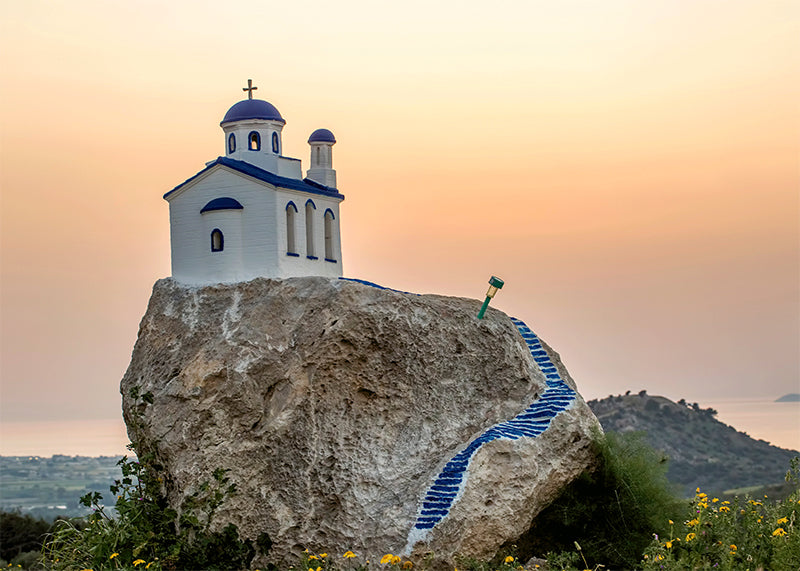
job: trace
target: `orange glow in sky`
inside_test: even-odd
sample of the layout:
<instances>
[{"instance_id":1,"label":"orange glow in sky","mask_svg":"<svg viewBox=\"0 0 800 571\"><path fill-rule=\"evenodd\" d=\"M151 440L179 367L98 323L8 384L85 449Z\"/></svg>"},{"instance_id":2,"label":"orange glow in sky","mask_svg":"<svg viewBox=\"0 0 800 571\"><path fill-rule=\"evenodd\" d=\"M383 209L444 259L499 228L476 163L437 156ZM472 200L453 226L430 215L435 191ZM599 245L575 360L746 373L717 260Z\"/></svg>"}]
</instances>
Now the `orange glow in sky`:
<instances>
[{"instance_id":1,"label":"orange glow in sky","mask_svg":"<svg viewBox=\"0 0 800 571\"><path fill-rule=\"evenodd\" d=\"M1 419L113 418L119 416L119 387L154 280L170 275L168 209L162 195L224 152L220 120L252 77L258 97L273 102L286 120L283 152L308 164L307 135L320 126L335 133L334 162L341 192L344 273L403 290L482 298L492 273L507 282L491 305L524 320L559 352L586 399L633 390L696 401L800 392L800 41L800 3L793 1L595 1L401 2L134 2L25 0L0 5L0 109L2 217Z\"/></svg>"}]
</instances>

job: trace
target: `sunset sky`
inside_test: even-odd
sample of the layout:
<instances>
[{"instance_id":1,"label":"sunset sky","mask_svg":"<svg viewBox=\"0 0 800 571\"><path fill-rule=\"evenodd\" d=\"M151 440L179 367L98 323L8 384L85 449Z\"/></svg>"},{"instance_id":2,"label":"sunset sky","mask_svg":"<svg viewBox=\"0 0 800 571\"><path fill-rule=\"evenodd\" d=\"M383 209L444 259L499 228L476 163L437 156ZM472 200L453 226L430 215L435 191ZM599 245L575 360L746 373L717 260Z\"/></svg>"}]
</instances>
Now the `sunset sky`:
<instances>
[{"instance_id":1,"label":"sunset sky","mask_svg":"<svg viewBox=\"0 0 800 571\"><path fill-rule=\"evenodd\" d=\"M48 1L0 2L0 110L2 215L0 421L120 417L119 388L154 281L170 274L168 206L161 196L225 151L220 120L252 77L257 97L275 104L287 122L283 132L284 154L308 161L307 136L318 127L329 128L337 138L333 158L342 194L341 225L344 274L408 291L482 298L492 273L507 283L491 305L523 320L559 352L586 399L633 390L699 402L800 392L800 1L608 1L386 2L343 0L335 2Z\"/></svg>"}]
</instances>

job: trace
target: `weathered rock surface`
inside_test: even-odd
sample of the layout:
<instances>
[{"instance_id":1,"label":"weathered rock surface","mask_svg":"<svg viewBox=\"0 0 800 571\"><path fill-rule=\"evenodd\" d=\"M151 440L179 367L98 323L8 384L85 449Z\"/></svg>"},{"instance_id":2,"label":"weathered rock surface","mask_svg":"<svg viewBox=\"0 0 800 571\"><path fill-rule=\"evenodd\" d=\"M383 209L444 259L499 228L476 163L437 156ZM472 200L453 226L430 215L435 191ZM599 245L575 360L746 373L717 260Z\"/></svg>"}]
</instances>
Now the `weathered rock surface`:
<instances>
[{"instance_id":1,"label":"weathered rock surface","mask_svg":"<svg viewBox=\"0 0 800 571\"><path fill-rule=\"evenodd\" d=\"M556 355L548 347L537 346L504 314L490 308L484 320L475 319L480 304L477 300L395 292L345 280L308 277L189 288L167 278L156 283L122 387L124 413L131 438L152 449L166 468L166 490L176 506L217 468L226 468L239 490L215 514L216 524L235 523L245 538L267 532L274 544L268 558L277 561L304 548L340 553L350 549L363 556L406 551L416 557L429 550L445 561L457 553L478 557L491 556L502 543L520 537L532 519L569 482L593 461L590 443L599 425ZM132 423L130 388L155 395L138 423Z\"/></svg>"}]
</instances>

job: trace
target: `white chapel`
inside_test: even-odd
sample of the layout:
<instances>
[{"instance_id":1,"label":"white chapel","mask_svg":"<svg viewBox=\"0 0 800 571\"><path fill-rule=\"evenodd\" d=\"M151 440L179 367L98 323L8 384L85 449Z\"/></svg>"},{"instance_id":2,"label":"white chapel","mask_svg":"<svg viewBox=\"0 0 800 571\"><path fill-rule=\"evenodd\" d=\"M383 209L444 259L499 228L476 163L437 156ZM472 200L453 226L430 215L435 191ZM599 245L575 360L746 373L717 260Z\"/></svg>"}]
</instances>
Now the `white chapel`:
<instances>
[{"instance_id":1,"label":"white chapel","mask_svg":"<svg viewBox=\"0 0 800 571\"><path fill-rule=\"evenodd\" d=\"M339 205L345 197L338 192L332 160L332 147L337 141L328 129L318 129L309 136L310 166L304 179L300 160L284 156L281 136L285 121L275 107L267 101L252 98L253 84L248 80L248 98L235 104L228 110L220 124L224 134L225 155L207 163L205 168L164 195L169 204L171 245L172 277L182 283L201 284L244 281L258 277L342 276L342 259L339 225Z\"/></svg>"}]
</instances>

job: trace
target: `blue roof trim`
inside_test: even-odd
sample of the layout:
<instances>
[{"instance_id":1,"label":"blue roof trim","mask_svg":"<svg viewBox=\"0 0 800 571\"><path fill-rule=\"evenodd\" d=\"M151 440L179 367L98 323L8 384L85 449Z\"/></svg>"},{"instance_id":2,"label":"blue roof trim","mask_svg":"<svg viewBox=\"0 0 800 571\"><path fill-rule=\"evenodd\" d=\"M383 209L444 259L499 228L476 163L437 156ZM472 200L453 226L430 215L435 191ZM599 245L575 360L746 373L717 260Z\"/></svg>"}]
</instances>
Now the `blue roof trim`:
<instances>
[{"instance_id":1,"label":"blue roof trim","mask_svg":"<svg viewBox=\"0 0 800 571\"><path fill-rule=\"evenodd\" d=\"M243 209L243 206L235 199L228 197L220 197L209 202L201 209L200 213L211 211L220 210Z\"/></svg>"},{"instance_id":2,"label":"blue roof trim","mask_svg":"<svg viewBox=\"0 0 800 571\"><path fill-rule=\"evenodd\" d=\"M224 166L241 173L280 188L290 189L331 198L344 199L344 195L340 194L337 190L307 179L301 180L282 177L243 161L223 157L219 157L214 161L208 164L205 168L163 195L165 199L188 184L218 165Z\"/></svg>"}]
</instances>

